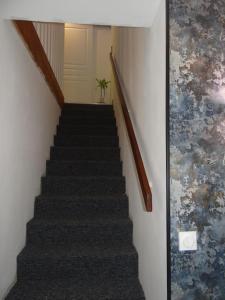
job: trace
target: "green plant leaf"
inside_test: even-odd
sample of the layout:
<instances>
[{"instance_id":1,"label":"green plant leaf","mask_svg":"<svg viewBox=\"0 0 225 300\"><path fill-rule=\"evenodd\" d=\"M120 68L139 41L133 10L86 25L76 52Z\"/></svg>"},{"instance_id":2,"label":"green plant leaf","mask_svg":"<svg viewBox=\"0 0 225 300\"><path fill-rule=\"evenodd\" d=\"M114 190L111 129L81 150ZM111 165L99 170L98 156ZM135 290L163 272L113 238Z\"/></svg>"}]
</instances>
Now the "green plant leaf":
<instances>
[{"instance_id":1,"label":"green plant leaf","mask_svg":"<svg viewBox=\"0 0 225 300\"><path fill-rule=\"evenodd\" d=\"M106 81L106 79L105 78L101 79L97 79L96 77L97 84L98 83L97 87L102 88L100 89L106 90L107 89L110 82L111 81Z\"/></svg>"}]
</instances>

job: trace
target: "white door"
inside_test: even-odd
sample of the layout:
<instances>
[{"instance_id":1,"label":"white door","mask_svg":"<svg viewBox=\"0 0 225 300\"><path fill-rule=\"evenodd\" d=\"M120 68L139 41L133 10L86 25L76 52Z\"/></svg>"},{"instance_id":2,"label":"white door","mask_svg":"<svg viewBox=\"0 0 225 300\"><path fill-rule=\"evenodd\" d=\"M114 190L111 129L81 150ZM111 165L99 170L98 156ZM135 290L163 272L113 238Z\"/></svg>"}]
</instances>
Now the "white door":
<instances>
[{"instance_id":1,"label":"white door","mask_svg":"<svg viewBox=\"0 0 225 300\"><path fill-rule=\"evenodd\" d=\"M93 26L86 25L66 24L65 27L64 59L64 93L66 102L89 103L94 102L94 96L93 96L95 77L94 79L93 62Z\"/></svg>"}]
</instances>

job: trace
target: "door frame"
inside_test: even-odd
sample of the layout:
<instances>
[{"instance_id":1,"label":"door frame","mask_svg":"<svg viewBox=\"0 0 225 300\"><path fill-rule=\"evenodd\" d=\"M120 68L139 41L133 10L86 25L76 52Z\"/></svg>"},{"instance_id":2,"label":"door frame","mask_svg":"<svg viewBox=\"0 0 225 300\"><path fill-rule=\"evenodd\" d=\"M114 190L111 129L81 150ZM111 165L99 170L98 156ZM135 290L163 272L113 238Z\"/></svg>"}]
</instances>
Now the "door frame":
<instances>
[{"instance_id":1,"label":"door frame","mask_svg":"<svg viewBox=\"0 0 225 300\"><path fill-rule=\"evenodd\" d=\"M166 215L167 231L167 300L171 300L171 224L170 219L171 215L170 206L170 128L170 72L170 5L169 0L165 0L166 10L166 17L165 15L166 21L166 211L167 217Z\"/></svg>"}]
</instances>

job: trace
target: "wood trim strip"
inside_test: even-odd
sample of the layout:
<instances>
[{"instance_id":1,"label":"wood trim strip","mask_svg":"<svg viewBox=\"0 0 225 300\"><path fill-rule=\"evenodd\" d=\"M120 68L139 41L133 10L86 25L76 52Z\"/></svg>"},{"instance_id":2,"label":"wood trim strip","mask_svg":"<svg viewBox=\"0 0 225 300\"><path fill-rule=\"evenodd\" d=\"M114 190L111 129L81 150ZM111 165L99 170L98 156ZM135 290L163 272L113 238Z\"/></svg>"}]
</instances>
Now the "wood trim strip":
<instances>
[{"instance_id":1,"label":"wood trim strip","mask_svg":"<svg viewBox=\"0 0 225 300\"><path fill-rule=\"evenodd\" d=\"M16 28L20 34L27 46L33 58L38 66L41 70L44 75L47 82L51 90L56 98L56 100L60 107L62 107L64 103L64 97L61 89L56 78L40 40L37 33L32 21L27 21L15 20L13 21L14 23Z\"/></svg>"},{"instance_id":2,"label":"wood trim strip","mask_svg":"<svg viewBox=\"0 0 225 300\"><path fill-rule=\"evenodd\" d=\"M141 187L144 199L146 210L146 211L151 212L152 212L152 194L148 179L146 173L144 165L138 145L137 141L129 113L127 107L124 95L123 96L122 88L120 82L118 70L115 59L113 57L112 53L110 53L110 58L116 85L118 92L119 97L125 121L132 150L134 158Z\"/></svg>"}]
</instances>

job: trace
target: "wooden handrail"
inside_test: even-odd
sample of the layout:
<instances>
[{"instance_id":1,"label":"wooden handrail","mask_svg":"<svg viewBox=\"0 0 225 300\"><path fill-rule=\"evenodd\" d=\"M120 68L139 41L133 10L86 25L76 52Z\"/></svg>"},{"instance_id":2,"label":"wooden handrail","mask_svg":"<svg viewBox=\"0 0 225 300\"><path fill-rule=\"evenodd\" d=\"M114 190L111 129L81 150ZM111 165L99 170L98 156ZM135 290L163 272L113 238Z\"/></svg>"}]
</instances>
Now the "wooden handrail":
<instances>
[{"instance_id":1,"label":"wooden handrail","mask_svg":"<svg viewBox=\"0 0 225 300\"><path fill-rule=\"evenodd\" d=\"M110 57L116 85L118 92L119 97L125 121L132 150L136 166L139 179L142 191L146 209L146 211L151 212L152 212L152 195L150 186L148 180L143 162L135 134L129 113L127 107L125 99L120 82L118 70L115 59L113 57L112 53L110 53Z\"/></svg>"},{"instance_id":2,"label":"wooden handrail","mask_svg":"<svg viewBox=\"0 0 225 300\"><path fill-rule=\"evenodd\" d=\"M35 28L32 21L28 21L15 20L13 21L18 31L21 35L23 39L31 53L32 56L36 63L43 73L48 84L55 97L60 107L62 107L64 103L64 97L60 87L53 71L46 54L44 49L39 38Z\"/></svg>"}]
</instances>

